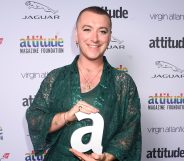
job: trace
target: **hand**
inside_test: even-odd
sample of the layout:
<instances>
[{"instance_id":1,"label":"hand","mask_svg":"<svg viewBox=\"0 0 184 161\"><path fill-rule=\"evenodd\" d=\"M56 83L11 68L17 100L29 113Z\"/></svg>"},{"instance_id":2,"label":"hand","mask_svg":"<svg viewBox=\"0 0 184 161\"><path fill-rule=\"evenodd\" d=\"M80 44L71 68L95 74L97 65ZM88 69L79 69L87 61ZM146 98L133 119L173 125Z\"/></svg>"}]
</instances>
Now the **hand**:
<instances>
[{"instance_id":1,"label":"hand","mask_svg":"<svg viewBox=\"0 0 184 161\"><path fill-rule=\"evenodd\" d=\"M78 151L74 149L70 149L71 152L81 160L84 161L105 161L106 156L105 155L104 153L99 155L99 154L94 153L90 154L86 154L79 152Z\"/></svg>"},{"instance_id":2,"label":"hand","mask_svg":"<svg viewBox=\"0 0 184 161\"><path fill-rule=\"evenodd\" d=\"M100 112L99 111L99 110L91 105L87 103L84 101L78 101L76 105L73 106L70 110L66 112L65 117L65 118L68 122L76 120L76 118L75 113L79 112L79 111L87 114L94 113Z\"/></svg>"}]
</instances>

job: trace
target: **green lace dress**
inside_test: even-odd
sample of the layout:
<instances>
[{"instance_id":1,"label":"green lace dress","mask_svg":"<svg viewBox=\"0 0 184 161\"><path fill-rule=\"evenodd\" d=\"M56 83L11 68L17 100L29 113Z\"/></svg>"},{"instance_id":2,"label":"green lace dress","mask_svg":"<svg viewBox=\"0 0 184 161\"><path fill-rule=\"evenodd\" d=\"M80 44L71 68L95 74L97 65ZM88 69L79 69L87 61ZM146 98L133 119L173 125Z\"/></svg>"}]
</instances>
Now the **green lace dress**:
<instances>
[{"instance_id":1,"label":"green lace dress","mask_svg":"<svg viewBox=\"0 0 184 161\"><path fill-rule=\"evenodd\" d=\"M80 88L79 75L77 65L78 55L72 64L51 71L43 81L38 92L35 97L33 102L26 112L26 117L28 124L29 131L32 143L36 154L40 154L47 150L48 150L46 155L43 161L78 161L79 159L74 156L69 150L70 146L70 139L73 132L80 127L93 125L91 121L87 119L79 121L73 121L70 125L66 125L58 131L52 133L48 133L48 130L51 124L52 119L56 113L67 111L75 104L82 99L100 110L100 113L104 119L104 127L102 143L103 148L103 152L107 152L112 154L120 161L141 161L141 137L140 114L140 102L136 86L132 78L125 72L117 70L110 65L104 56L104 66L102 76L99 84L92 90L86 93L81 93ZM82 140L85 144L90 140L90 134L83 136Z\"/></svg>"}]
</instances>

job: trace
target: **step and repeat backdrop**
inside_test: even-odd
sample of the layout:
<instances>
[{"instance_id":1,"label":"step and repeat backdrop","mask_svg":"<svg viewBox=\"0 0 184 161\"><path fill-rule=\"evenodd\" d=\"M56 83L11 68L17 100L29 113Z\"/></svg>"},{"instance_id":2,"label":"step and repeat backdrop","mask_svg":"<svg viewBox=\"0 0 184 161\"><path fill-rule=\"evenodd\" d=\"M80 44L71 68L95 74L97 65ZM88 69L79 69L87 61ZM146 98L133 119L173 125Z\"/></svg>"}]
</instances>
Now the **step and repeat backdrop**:
<instances>
[{"instance_id":1,"label":"step and repeat backdrop","mask_svg":"<svg viewBox=\"0 0 184 161\"><path fill-rule=\"evenodd\" d=\"M36 157L29 137L25 115L26 110L32 102L41 82L52 69L63 66L72 62L74 58L79 52L74 41L74 31L76 18L81 9L94 5L104 8L111 15L113 24L112 38L105 55L109 61L113 66L130 74L133 78L138 88L141 100L142 126L142 161L183 161L184 157L184 51L184 0L178 0L111 0L107 1L103 0L66 0L38 0L34 1L18 0L13 1L7 0L1 0L0 11L0 161L42 161L46 153Z\"/></svg>"}]
</instances>

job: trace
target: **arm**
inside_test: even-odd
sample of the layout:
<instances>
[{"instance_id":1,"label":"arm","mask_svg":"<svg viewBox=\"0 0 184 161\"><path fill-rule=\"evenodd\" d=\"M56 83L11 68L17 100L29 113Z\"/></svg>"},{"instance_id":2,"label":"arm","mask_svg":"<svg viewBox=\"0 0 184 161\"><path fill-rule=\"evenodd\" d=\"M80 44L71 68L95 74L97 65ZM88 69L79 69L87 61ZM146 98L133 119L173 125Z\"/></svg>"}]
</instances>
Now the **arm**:
<instances>
[{"instance_id":1,"label":"arm","mask_svg":"<svg viewBox=\"0 0 184 161\"><path fill-rule=\"evenodd\" d=\"M99 112L99 110L98 109L83 101L78 101L76 105L73 106L70 110L66 112L62 112L58 113L53 117L49 131L49 132L53 132L56 131L61 128L66 124L68 124L68 123L73 121L77 119L76 118L75 113L79 112L80 110L80 112L87 113L87 114ZM81 108L79 110L79 107L83 107Z\"/></svg>"},{"instance_id":2,"label":"arm","mask_svg":"<svg viewBox=\"0 0 184 161\"><path fill-rule=\"evenodd\" d=\"M40 87L35 97L33 102L26 112L26 117L28 125L29 132L34 149L36 153L40 152L40 153L47 149L53 142L48 143L47 140L48 133L52 120L55 115L55 113L50 110L50 99L49 97L52 90L52 87L56 78L58 73L57 72L55 69L54 71L50 72L47 76L42 82Z\"/></svg>"},{"instance_id":3,"label":"arm","mask_svg":"<svg viewBox=\"0 0 184 161\"><path fill-rule=\"evenodd\" d=\"M122 121L120 124L121 126L117 132L116 133L116 134L109 143L107 149L106 147L105 151L115 156L119 161L126 160L136 161L140 161L141 153L141 136L140 113L140 100L139 98L137 89L135 84L131 77L127 75L126 79L122 79L122 84L117 87L122 89L119 92L121 96L120 104L121 106L120 108L122 109L119 115L121 115Z\"/></svg>"}]
</instances>

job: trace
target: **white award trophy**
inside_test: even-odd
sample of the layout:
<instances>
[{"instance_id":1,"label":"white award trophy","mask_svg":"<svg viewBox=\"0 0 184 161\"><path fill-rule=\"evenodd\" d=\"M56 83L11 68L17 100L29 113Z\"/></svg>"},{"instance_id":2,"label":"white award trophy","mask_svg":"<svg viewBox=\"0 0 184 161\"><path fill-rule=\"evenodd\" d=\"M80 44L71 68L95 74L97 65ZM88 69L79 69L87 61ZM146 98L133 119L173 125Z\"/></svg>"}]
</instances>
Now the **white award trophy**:
<instances>
[{"instance_id":1,"label":"white award trophy","mask_svg":"<svg viewBox=\"0 0 184 161\"><path fill-rule=\"evenodd\" d=\"M93 123L92 126L88 126L82 127L74 131L71 137L71 145L73 149L75 149L80 152L85 152L91 150L95 153L100 154L102 154L102 144L101 146L103 133L104 125L104 120L102 116L98 113L96 113L86 114L81 112L77 112L76 115L76 116L79 121L85 119L91 119ZM82 142L82 138L86 133L91 133L91 137L89 142L87 144L83 144Z\"/></svg>"}]
</instances>

